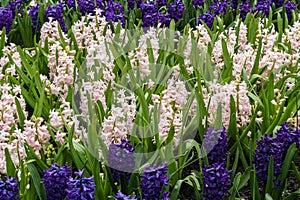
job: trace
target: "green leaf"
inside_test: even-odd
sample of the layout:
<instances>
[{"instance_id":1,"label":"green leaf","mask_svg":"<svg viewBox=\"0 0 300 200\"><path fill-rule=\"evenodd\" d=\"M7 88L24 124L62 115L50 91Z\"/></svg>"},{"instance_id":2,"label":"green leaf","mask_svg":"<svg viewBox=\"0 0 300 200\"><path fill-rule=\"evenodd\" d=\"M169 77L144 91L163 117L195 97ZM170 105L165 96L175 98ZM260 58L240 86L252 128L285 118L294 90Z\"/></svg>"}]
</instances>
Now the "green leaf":
<instances>
[{"instance_id":1,"label":"green leaf","mask_svg":"<svg viewBox=\"0 0 300 200\"><path fill-rule=\"evenodd\" d=\"M16 179L16 169L14 164L12 160L9 152L7 148L5 148L6 165L6 171L7 169L6 175L11 177L15 177Z\"/></svg>"},{"instance_id":2,"label":"green leaf","mask_svg":"<svg viewBox=\"0 0 300 200\"><path fill-rule=\"evenodd\" d=\"M33 163L28 163L27 166L28 170L30 173L30 175L32 180L37 193L40 199L46 199L46 192L43 184L42 183L40 176L37 169L36 168Z\"/></svg>"}]
</instances>

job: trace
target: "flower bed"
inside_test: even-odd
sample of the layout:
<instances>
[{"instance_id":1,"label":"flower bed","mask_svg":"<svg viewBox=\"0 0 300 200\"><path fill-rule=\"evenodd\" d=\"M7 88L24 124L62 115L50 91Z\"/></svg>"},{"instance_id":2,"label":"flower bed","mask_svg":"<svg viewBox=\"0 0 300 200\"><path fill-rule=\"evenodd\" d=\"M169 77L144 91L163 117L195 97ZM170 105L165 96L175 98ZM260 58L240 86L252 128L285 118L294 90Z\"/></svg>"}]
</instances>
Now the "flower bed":
<instances>
[{"instance_id":1,"label":"flower bed","mask_svg":"<svg viewBox=\"0 0 300 200\"><path fill-rule=\"evenodd\" d=\"M0 80L0 199L154 199L292 199L298 199L300 195L299 186L300 179L298 154L300 142L299 123L299 48L300 24L297 11L298 3L293 1L186 1L97 1L70 0L61 2L16 1L2 1L0 9L0 67L1 71ZM296 185L291 191L290 184Z\"/></svg>"}]
</instances>

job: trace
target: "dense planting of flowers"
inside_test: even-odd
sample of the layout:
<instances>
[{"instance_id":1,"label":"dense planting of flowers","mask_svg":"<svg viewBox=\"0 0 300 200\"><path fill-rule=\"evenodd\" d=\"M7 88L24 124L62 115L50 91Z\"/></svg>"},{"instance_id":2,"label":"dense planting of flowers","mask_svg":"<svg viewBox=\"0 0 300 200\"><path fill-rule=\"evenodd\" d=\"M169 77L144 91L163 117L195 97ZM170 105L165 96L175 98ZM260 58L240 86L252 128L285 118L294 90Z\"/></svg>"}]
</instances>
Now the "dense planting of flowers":
<instances>
[{"instance_id":1,"label":"dense planting of flowers","mask_svg":"<svg viewBox=\"0 0 300 200\"><path fill-rule=\"evenodd\" d=\"M299 118L300 97L299 93L300 81L300 25L299 2L292 0L242 1L172 0L126 0L122 1L102 0L24 1L12 0L0 2L0 200L25 199L57 199L80 200L103 199L131 200L220 199L298 199L300 195L299 149L300 143Z\"/></svg>"}]
</instances>

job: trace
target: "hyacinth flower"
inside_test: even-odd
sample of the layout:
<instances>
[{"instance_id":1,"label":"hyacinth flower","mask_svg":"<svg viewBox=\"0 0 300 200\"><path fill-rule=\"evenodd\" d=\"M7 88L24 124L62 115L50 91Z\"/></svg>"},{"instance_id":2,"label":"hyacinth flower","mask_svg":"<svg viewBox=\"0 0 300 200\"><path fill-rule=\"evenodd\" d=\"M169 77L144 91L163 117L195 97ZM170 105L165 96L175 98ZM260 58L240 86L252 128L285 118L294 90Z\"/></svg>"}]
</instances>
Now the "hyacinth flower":
<instances>
[{"instance_id":1,"label":"hyacinth flower","mask_svg":"<svg viewBox=\"0 0 300 200\"><path fill-rule=\"evenodd\" d=\"M216 164L214 163L221 164L226 164L227 159L228 149L227 136L225 127L222 128L224 129L219 129L209 128L205 134L204 135L204 142L203 146L207 154L209 164Z\"/></svg>"},{"instance_id":2,"label":"hyacinth flower","mask_svg":"<svg viewBox=\"0 0 300 200\"><path fill-rule=\"evenodd\" d=\"M206 1L202 0L192 0L192 4L195 8L202 7L204 6L204 2Z\"/></svg>"},{"instance_id":3,"label":"hyacinth flower","mask_svg":"<svg viewBox=\"0 0 300 200\"><path fill-rule=\"evenodd\" d=\"M124 194L120 191L119 190L115 197L117 200L137 200L136 196L135 195L131 196L132 195L126 195Z\"/></svg>"},{"instance_id":4,"label":"hyacinth flower","mask_svg":"<svg viewBox=\"0 0 300 200\"><path fill-rule=\"evenodd\" d=\"M95 12L95 4L94 0L78 0L78 5L79 11L80 11L82 15L91 14L89 13L94 14Z\"/></svg>"},{"instance_id":5,"label":"hyacinth flower","mask_svg":"<svg viewBox=\"0 0 300 200\"><path fill-rule=\"evenodd\" d=\"M8 8L4 7L0 7L0 31L1 29L1 32L4 27L6 28L6 32L7 34L11 31L12 27L13 17L13 12Z\"/></svg>"},{"instance_id":6,"label":"hyacinth flower","mask_svg":"<svg viewBox=\"0 0 300 200\"><path fill-rule=\"evenodd\" d=\"M295 3L291 1L287 1L284 5L284 9L285 8L288 19L290 22L292 19L292 14L293 12L296 8L297 7Z\"/></svg>"},{"instance_id":7,"label":"hyacinth flower","mask_svg":"<svg viewBox=\"0 0 300 200\"><path fill-rule=\"evenodd\" d=\"M286 0L273 0L272 2L275 4L276 8L281 7L285 1Z\"/></svg>"},{"instance_id":8,"label":"hyacinth flower","mask_svg":"<svg viewBox=\"0 0 300 200\"><path fill-rule=\"evenodd\" d=\"M251 12L252 8L252 6L251 2L245 1L243 1L240 6L239 8L240 12L240 16L244 21L245 19L247 14Z\"/></svg>"},{"instance_id":9,"label":"hyacinth flower","mask_svg":"<svg viewBox=\"0 0 300 200\"><path fill-rule=\"evenodd\" d=\"M256 170L256 174L257 178L261 183L266 184L268 177L268 168L271 157L273 158L274 175L275 177L274 183L278 185L281 184L276 181L276 179L280 174L285 157L288 150L291 144L296 143L297 146L299 146L299 142L300 134L298 130L291 130L287 124L283 122L280 129L276 133L277 137L272 137L268 134L262 139L257 141L257 145L256 152L254 158L254 162Z\"/></svg>"},{"instance_id":10,"label":"hyacinth flower","mask_svg":"<svg viewBox=\"0 0 300 200\"><path fill-rule=\"evenodd\" d=\"M83 176L84 170L80 170L80 171L74 173L76 177L77 178L70 178L67 183L68 187L67 192L67 199L70 200L90 200L94 199L95 187L94 181L93 180L93 176L89 177L90 178L84 177Z\"/></svg>"},{"instance_id":11,"label":"hyacinth flower","mask_svg":"<svg viewBox=\"0 0 300 200\"><path fill-rule=\"evenodd\" d=\"M16 0L14 1L9 1L8 8L12 11L13 15L13 19L15 16L16 12L20 12L22 4L22 0Z\"/></svg>"},{"instance_id":12,"label":"hyacinth flower","mask_svg":"<svg viewBox=\"0 0 300 200\"><path fill-rule=\"evenodd\" d=\"M175 1L177 2L171 3L170 4L168 10L169 15L170 13L170 17L177 21L181 19L182 19L184 10L185 10L185 7L183 2L179 0Z\"/></svg>"},{"instance_id":13,"label":"hyacinth flower","mask_svg":"<svg viewBox=\"0 0 300 200\"><path fill-rule=\"evenodd\" d=\"M203 13L205 14L200 15L198 20L198 24L200 24L202 20L209 28L212 28L213 22L214 24L214 19L216 15L214 13L208 12Z\"/></svg>"},{"instance_id":14,"label":"hyacinth flower","mask_svg":"<svg viewBox=\"0 0 300 200\"><path fill-rule=\"evenodd\" d=\"M113 0L109 0L106 6L104 14L108 22L111 21L116 22L120 21L121 22L123 27L125 26L125 20L123 7L121 3L119 2L114 2Z\"/></svg>"},{"instance_id":15,"label":"hyacinth flower","mask_svg":"<svg viewBox=\"0 0 300 200\"><path fill-rule=\"evenodd\" d=\"M48 22L50 17L59 22L60 26L62 30L62 31L67 32L67 28L66 28L64 19L63 14L63 8L62 4L56 4L58 5L50 6L45 10L45 15Z\"/></svg>"},{"instance_id":16,"label":"hyacinth flower","mask_svg":"<svg viewBox=\"0 0 300 200\"><path fill-rule=\"evenodd\" d=\"M14 178L8 177L6 176L3 181L0 178L0 199L3 200L18 200L19 198L19 197L18 190L19 192L17 180Z\"/></svg>"},{"instance_id":17,"label":"hyacinth flower","mask_svg":"<svg viewBox=\"0 0 300 200\"><path fill-rule=\"evenodd\" d=\"M113 141L109 147L108 156L107 154L108 160L108 165L111 169L113 176L115 182L119 183L122 178L123 178L128 181L129 181L130 175L132 171L133 171L135 166L134 153L134 149L130 143L129 145L130 141L128 140L121 140L121 144L115 144Z\"/></svg>"},{"instance_id":18,"label":"hyacinth flower","mask_svg":"<svg viewBox=\"0 0 300 200\"><path fill-rule=\"evenodd\" d=\"M76 10L76 7L75 0L64 0L64 6L67 6L69 8L74 8L72 9Z\"/></svg>"},{"instance_id":19,"label":"hyacinth flower","mask_svg":"<svg viewBox=\"0 0 300 200\"><path fill-rule=\"evenodd\" d=\"M147 3L143 2L140 4L140 8L142 12L143 17L142 18L143 23L143 27L148 27L156 25L158 21L159 17L159 12L157 11L156 4L154 1L151 1Z\"/></svg>"},{"instance_id":20,"label":"hyacinth flower","mask_svg":"<svg viewBox=\"0 0 300 200\"><path fill-rule=\"evenodd\" d=\"M153 200L159 200L164 185L168 185L169 180L167 175L167 171L168 169L166 164L163 164L163 165L156 167L152 165L144 168L144 172L140 177L140 185L142 192L142 199L148 200L152 199ZM167 192L162 194L162 199L169 199L169 193Z\"/></svg>"},{"instance_id":21,"label":"hyacinth flower","mask_svg":"<svg viewBox=\"0 0 300 200\"><path fill-rule=\"evenodd\" d=\"M67 184L71 176L71 169L67 166L61 166L57 164L53 164L49 170L44 170L44 177L42 178L46 191L47 200L52 200L63 199L66 197L67 193L66 188L67 190L68 185L69 184Z\"/></svg>"},{"instance_id":22,"label":"hyacinth flower","mask_svg":"<svg viewBox=\"0 0 300 200\"><path fill-rule=\"evenodd\" d=\"M40 27L40 23L38 19L38 13L40 5L38 4L35 6L31 6L29 9L29 15L31 18L32 24L32 28L33 32L34 32L38 31L39 33Z\"/></svg>"},{"instance_id":23,"label":"hyacinth flower","mask_svg":"<svg viewBox=\"0 0 300 200\"><path fill-rule=\"evenodd\" d=\"M267 17L269 16L270 6L271 8L272 2L271 0L267 0L265 1L257 1L256 8L256 10L254 11L261 13L262 13Z\"/></svg>"},{"instance_id":24,"label":"hyacinth flower","mask_svg":"<svg viewBox=\"0 0 300 200\"><path fill-rule=\"evenodd\" d=\"M210 11L217 15L221 14L225 15L227 7L228 6L230 5L226 2L217 2L219 1L216 2L210 6Z\"/></svg>"},{"instance_id":25,"label":"hyacinth flower","mask_svg":"<svg viewBox=\"0 0 300 200\"><path fill-rule=\"evenodd\" d=\"M203 193L204 199L211 200L211 199L218 200L222 200L224 196L224 195L229 194L230 186L230 177L231 171L226 169L223 164L219 164L215 163L210 167L203 168L203 180L204 186Z\"/></svg>"}]
</instances>

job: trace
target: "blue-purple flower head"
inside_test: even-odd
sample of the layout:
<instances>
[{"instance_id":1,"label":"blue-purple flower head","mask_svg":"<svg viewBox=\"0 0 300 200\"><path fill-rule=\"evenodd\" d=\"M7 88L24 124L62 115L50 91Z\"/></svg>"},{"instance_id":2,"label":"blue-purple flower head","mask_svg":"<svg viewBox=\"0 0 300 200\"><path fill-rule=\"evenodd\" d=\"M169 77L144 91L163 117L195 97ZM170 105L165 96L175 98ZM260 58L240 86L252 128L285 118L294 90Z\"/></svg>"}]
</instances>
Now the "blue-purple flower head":
<instances>
[{"instance_id":1,"label":"blue-purple flower head","mask_svg":"<svg viewBox=\"0 0 300 200\"><path fill-rule=\"evenodd\" d=\"M93 180L93 176L92 176L88 178L83 176L84 170L80 170L80 171L74 173L76 177L77 178L73 178L71 177L68 182L67 197L68 200L91 200L95 198L94 196L95 190L95 185Z\"/></svg>"},{"instance_id":2,"label":"blue-purple flower head","mask_svg":"<svg viewBox=\"0 0 300 200\"><path fill-rule=\"evenodd\" d=\"M171 18L169 13L164 14L160 13L158 13L159 15L159 21L161 22L162 26L169 26L171 21Z\"/></svg>"},{"instance_id":3,"label":"blue-purple flower head","mask_svg":"<svg viewBox=\"0 0 300 200\"><path fill-rule=\"evenodd\" d=\"M129 179L131 173L133 172L135 165L134 149L131 144L129 140L121 140L121 144L115 144L113 141L109 147L109 149L107 157L108 161L108 165L111 169L115 181L119 182L119 181L123 176L125 179Z\"/></svg>"},{"instance_id":4,"label":"blue-purple flower head","mask_svg":"<svg viewBox=\"0 0 300 200\"><path fill-rule=\"evenodd\" d=\"M143 27L148 27L156 25L158 21L159 17L159 13L157 9L156 4L154 1L151 1L147 3L146 2L142 2L140 5L140 8L142 12L143 17L142 18L143 23Z\"/></svg>"},{"instance_id":5,"label":"blue-purple flower head","mask_svg":"<svg viewBox=\"0 0 300 200\"><path fill-rule=\"evenodd\" d=\"M250 13L252 9L252 5L251 2L245 1L243 2L242 2L239 8L240 12L240 16L244 21L248 13Z\"/></svg>"},{"instance_id":6,"label":"blue-purple flower head","mask_svg":"<svg viewBox=\"0 0 300 200\"><path fill-rule=\"evenodd\" d=\"M67 6L69 8L73 8L73 10L76 10L76 4L75 0L64 0L64 6Z\"/></svg>"},{"instance_id":7,"label":"blue-purple flower head","mask_svg":"<svg viewBox=\"0 0 300 200\"><path fill-rule=\"evenodd\" d=\"M61 166L57 164L53 164L49 170L44 170L44 177L42 178L46 191L47 200L52 200L63 199L66 197L67 193L66 188L67 190L67 183L69 179L71 176L71 169L67 166Z\"/></svg>"},{"instance_id":8,"label":"blue-purple flower head","mask_svg":"<svg viewBox=\"0 0 300 200\"><path fill-rule=\"evenodd\" d=\"M167 5L168 1L169 0L156 0L156 1L158 8L160 8Z\"/></svg>"},{"instance_id":9,"label":"blue-purple flower head","mask_svg":"<svg viewBox=\"0 0 300 200\"><path fill-rule=\"evenodd\" d=\"M273 0L272 2L275 4L276 8L281 7L283 4L285 0Z\"/></svg>"},{"instance_id":10,"label":"blue-purple flower head","mask_svg":"<svg viewBox=\"0 0 300 200\"><path fill-rule=\"evenodd\" d=\"M292 14L295 9L296 9L296 5L295 3L291 1L287 1L284 5L284 9L285 8L288 19L290 22L292 19Z\"/></svg>"},{"instance_id":11,"label":"blue-purple flower head","mask_svg":"<svg viewBox=\"0 0 300 200\"><path fill-rule=\"evenodd\" d=\"M204 6L204 2L206 1L203 0L192 0L192 5L197 8L199 7L203 7Z\"/></svg>"},{"instance_id":12,"label":"blue-purple flower head","mask_svg":"<svg viewBox=\"0 0 300 200\"><path fill-rule=\"evenodd\" d=\"M257 1L256 8L255 12L256 11L262 13L268 17L269 15L270 8L272 4L272 1L271 0L268 0L264 1Z\"/></svg>"},{"instance_id":13,"label":"blue-purple flower head","mask_svg":"<svg viewBox=\"0 0 300 200\"><path fill-rule=\"evenodd\" d=\"M6 33L9 33L12 28L13 16L13 15L12 11L8 8L4 7L0 7L0 30L2 30L5 26L6 30Z\"/></svg>"},{"instance_id":14,"label":"blue-purple flower head","mask_svg":"<svg viewBox=\"0 0 300 200\"><path fill-rule=\"evenodd\" d=\"M180 0L176 0L176 2L172 3L171 2L168 9L168 13L169 13L171 18L175 19L177 21L181 19L182 19L183 15L183 13L185 9L184 3Z\"/></svg>"},{"instance_id":15,"label":"blue-purple flower head","mask_svg":"<svg viewBox=\"0 0 300 200\"><path fill-rule=\"evenodd\" d=\"M59 4L53 6L49 6L45 11L45 15L48 22L49 20L50 17L59 22L61 29L65 32L67 32L63 15L63 5L59 3Z\"/></svg>"},{"instance_id":16,"label":"blue-purple flower head","mask_svg":"<svg viewBox=\"0 0 300 200\"><path fill-rule=\"evenodd\" d=\"M9 1L8 8L12 11L13 15L14 18L16 13L16 12L20 12L21 11L22 1L23 0L17 0L13 1Z\"/></svg>"},{"instance_id":17,"label":"blue-purple flower head","mask_svg":"<svg viewBox=\"0 0 300 200\"><path fill-rule=\"evenodd\" d=\"M82 15L90 14L91 12L91 14L95 13L95 4L94 0L78 0L78 7Z\"/></svg>"},{"instance_id":18,"label":"blue-purple flower head","mask_svg":"<svg viewBox=\"0 0 300 200\"><path fill-rule=\"evenodd\" d=\"M19 192L17 180L15 178L9 177L6 176L3 181L0 178L0 199L3 200L18 200L19 198L19 197L18 190Z\"/></svg>"},{"instance_id":19,"label":"blue-purple flower head","mask_svg":"<svg viewBox=\"0 0 300 200\"><path fill-rule=\"evenodd\" d=\"M224 195L229 194L230 186L230 177L231 171L226 169L223 164L214 164L210 167L203 168L203 172L204 194L204 199L208 199L208 200L212 199L217 200L222 200L224 196Z\"/></svg>"},{"instance_id":20,"label":"blue-purple flower head","mask_svg":"<svg viewBox=\"0 0 300 200\"><path fill-rule=\"evenodd\" d=\"M210 6L210 11L217 15L222 14L224 14L225 15L227 7L228 6L230 5L226 2L220 2L218 1L216 2Z\"/></svg>"},{"instance_id":21,"label":"blue-purple flower head","mask_svg":"<svg viewBox=\"0 0 300 200\"><path fill-rule=\"evenodd\" d=\"M124 194L120 191L118 191L115 197L117 200L137 200L136 196L134 195L126 195Z\"/></svg>"},{"instance_id":22,"label":"blue-purple flower head","mask_svg":"<svg viewBox=\"0 0 300 200\"><path fill-rule=\"evenodd\" d=\"M168 194L161 194L162 192L163 186L168 184L169 180L167 174L168 169L166 164L163 164L163 165L156 167L152 165L153 166L148 166L144 168L144 173L140 176L141 180L140 179L140 184L142 191L142 199L148 200L152 199L153 200L159 200L161 195L166 198L167 196L168 198Z\"/></svg>"},{"instance_id":23,"label":"blue-purple flower head","mask_svg":"<svg viewBox=\"0 0 300 200\"><path fill-rule=\"evenodd\" d=\"M205 12L205 13L199 16L198 23L200 24L202 20L209 28L212 28L214 21L216 15L213 13L209 12Z\"/></svg>"},{"instance_id":24,"label":"blue-purple flower head","mask_svg":"<svg viewBox=\"0 0 300 200\"><path fill-rule=\"evenodd\" d=\"M261 183L266 183L268 176L268 167L271 157L273 158L274 170L274 175L275 177L274 182L277 180L275 180L280 174L281 170L287 151L291 144L296 143L297 146L299 146L299 141L300 135L298 129L294 130L290 129L290 127L285 123L283 123L280 128L276 133L276 137L272 137L267 134L264 139L258 140L257 143L256 153L254 157L254 162L256 170L257 178Z\"/></svg>"},{"instance_id":25,"label":"blue-purple flower head","mask_svg":"<svg viewBox=\"0 0 300 200\"><path fill-rule=\"evenodd\" d=\"M111 21L116 22L120 21L121 22L123 27L125 26L125 22L124 11L122 4L119 2L114 2L113 0L109 0L106 6L105 11L105 16L107 21Z\"/></svg>"},{"instance_id":26,"label":"blue-purple flower head","mask_svg":"<svg viewBox=\"0 0 300 200\"><path fill-rule=\"evenodd\" d=\"M217 163L219 164L226 163L227 159L228 150L228 146L226 130L224 127L222 129L218 129L210 128L207 131L204 135L204 142L203 146L207 154L208 160L210 165L211 164Z\"/></svg>"},{"instance_id":27,"label":"blue-purple flower head","mask_svg":"<svg viewBox=\"0 0 300 200\"><path fill-rule=\"evenodd\" d=\"M29 9L29 15L31 18L32 24L32 28L33 32L35 32L40 29L40 25L41 25L38 19L38 14L40 5L38 4L35 6L31 6Z\"/></svg>"}]
</instances>

